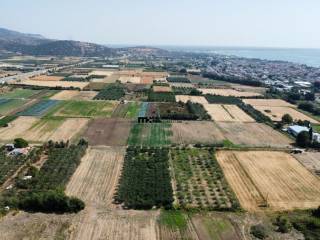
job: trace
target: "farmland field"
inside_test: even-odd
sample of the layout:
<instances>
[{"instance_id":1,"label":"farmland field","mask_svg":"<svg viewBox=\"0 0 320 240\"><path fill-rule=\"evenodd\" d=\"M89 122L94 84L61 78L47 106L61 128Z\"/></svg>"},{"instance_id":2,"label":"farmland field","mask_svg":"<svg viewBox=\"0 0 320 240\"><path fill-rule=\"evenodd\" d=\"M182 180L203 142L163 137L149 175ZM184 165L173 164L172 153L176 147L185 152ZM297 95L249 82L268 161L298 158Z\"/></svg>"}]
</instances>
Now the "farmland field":
<instances>
[{"instance_id":1,"label":"farmland field","mask_svg":"<svg viewBox=\"0 0 320 240\"><path fill-rule=\"evenodd\" d=\"M319 122L316 120L300 112L293 108L289 107L276 107L266 106L262 106L258 105L260 106L253 106L254 108L258 110L265 115L269 117L274 121L281 121L283 116L283 115L287 114L291 115L294 120L306 120L311 122L312 123L318 124Z\"/></svg>"},{"instance_id":2,"label":"farmland field","mask_svg":"<svg viewBox=\"0 0 320 240\"><path fill-rule=\"evenodd\" d=\"M153 91L156 92L172 92L172 88L169 86L153 86Z\"/></svg>"},{"instance_id":3,"label":"farmland field","mask_svg":"<svg viewBox=\"0 0 320 240\"><path fill-rule=\"evenodd\" d=\"M65 77L59 76L55 76L43 75L39 75L41 76L36 76L32 78L31 79L31 80L38 81L60 81Z\"/></svg>"},{"instance_id":4,"label":"farmland field","mask_svg":"<svg viewBox=\"0 0 320 240\"><path fill-rule=\"evenodd\" d=\"M217 95L226 96L243 97L249 97L258 96L262 96L262 94L253 92L239 91L232 89L197 89L200 91L204 94L208 94Z\"/></svg>"},{"instance_id":5,"label":"farmland field","mask_svg":"<svg viewBox=\"0 0 320 240\"><path fill-rule=\"evenodd\" d=\"M125 94L124 85L116 83L114 84L110 84L108 85L97 94L94 99L99 100L118 100L125 96Z\"/></svg>"},{"instance_id":6,"label":"farmland field","mask_svg":"<svg viewBox=\"0 0 320 240\"><path fill-rule=\"evenodd\" d=\"M90 91L86 91L68 90L64 90L59 92L50 98L50 99L55 100L92 100L95 96L97 93L98 92Z\"/></svg>"},{"instance_id":7,"label":"farmland field","mask_svg":"<svg viewBox=\"0 0 320 240\"><path fill-rule=\"evenodd\" d=\"M79 82L71 81L73 82L63 81L42 81L27 80L20 82L14 84L23 85L32 86L49 87L53 88L58 87L68 88L72 87L82 89L86 87L89 83L87 82Z\"/></svg>"},{"instance_id":8,"label":"farmland field","mask_svg":"<svg viewBox=\"0 0 320 240\"><path fill-rule=\"evenodd\" d=\"M112 115L112 117L119 118L125 118L132 119L137 117L140 107L140 103L136 102L129 102L125 104L119 104L117 107L114 111Z\"/></svg>"},{"instance_id":9,"label":"farmland field","mask_svg":"<svg viewBox=\"0 0 320 240\"><path fill-rule=\"evenodd\" d=\"M193 207L197 208L218 209L237 209L239 205L234 194L230 189L221 169L215 157L215 153L213 149L201 148L174 148L170 151L172 171L174 182L175 201L182 207L188 208Z\"/></svg>"},{"instance_id":10,"label":"farmland field","mask_svg":"<svg viewBox=\"0 0 320 240\"><path fill-rule=\"evenodd\" d=\"M169 123L155 123L141 124L137 123L132 126L128 141L128 145L139 145L150 146L169 145L170 143L170 136L172 135L171 128L171 124Z\"/></svg>"},{"instance_id":11,"label":"farmland field","mask_svg":"<svg viewBox=\"0 0 320 240\"><path fill-rule=\"evenodd\" d=\"M6 94L0 94L0 98L17 98L22 99L29 98L36 94L40 92L39 90L23 89L14 89L13 91L5 93Z\"/></svg>"},{"instance_id":12,"label":"farmland field","mask_svg":"<svg viewBox=\"0 0 320 240\"><path fill-rule=\"evenodd\" d=\"M60 102L56 100L43 100L39 102L18 113L18 115L23 116L40 116L44 114L50 110L52 108L58 105Z\"/></svg>"},{"instance_id":13,"label":"farmland field","mask_svg":"<svg viewBox=\"0 0 320 240\"><path fill-rule=\"evenodd\" d=\"M320 188L319 190L320 179L313 175L306 169L295 159L290 155L284 152L266 151L220 151L216 153L218 161L223 170L227 180L236 194L243 208L249 211L258 211L264 208L270 210L279 211L296 209L317 208L320 200Z\"/></svg>"},{"instance_id":14,"label":"farmland field","mask_svg":"<svg viewBox=\"0 0 320 240\"><path fill-rule=\"evenodd\" d=\"M88 140L89 144L94 146L98 145L113 146L126 146L132 123L128 119L112 118L107 119L101 118L92 120L89 124L88 127L84 133L83 137Z\"/></svg>"},{"instance_id":15,"label":"farmland field","mask_svg":"<svg viewBox=\"0 0 320 240\"><path fill-rule=\"evenodd\" d=\"M209 104L204 104L204 106L207 111L213 120L219 122L255 122L254 120L237 106L235 105L229 105Z\"/></svg>"},{"instance_id":16,"label":"farmland field","mask_svg":"<svg viewBox=\"0 0 320 240\"><path fill-rule=\"evenodd\" d=\"M177 102L181 101L185 103L187 103L189 101L202 104L208 104L208 101L204 98L206 97L200 96L195 96L179 95L174 96L176 97Z\"/></svg>"},{"instance_id":17,"label":"farmland field","mask_svg":"<svg viewBox=\"0 0 320 240\"><path fill-rule=\"evenodd\" d=\"M5 115L13 111L24 104L27 101L25 101L21 99L0 99L0 115Z\"/></svg>"},{"instance_id":18,"label":"farmland field","mask_svg":"<svg viewBox=\"0 0 320 240\"><path fill-rule=\"evenodd\" d=\"M55 114L55 116L74 117L110 117L115 108L117 104L116 102L104 101L67 101L63 103L59 109Z\"/></svg>"},{"instance_id":19,"label":"farmland field","mask_svg":"<svg viewBox=\"0 0 320 240\"><path fill-rule=\"evenodd\" d=\"M293 142L293 141L281 133L264 124L260 123L251 123L229 122L216 122L217 125L222 135L227 139L228 139L235 144L251 146L264 147L270 146L271 147L289 147Z\"/></svg>"},{"instance_id":20,"label":"farmland field","mask_svg":"<svg viewBox=\"0 0 320 240\"><path fill-rule=\"evenodd\" d=\"M249 104L253 106L261 106L278 107L293 107L295 106L283 100L279 99L243 99L243 102L247 104Z\"/></svg>"},{"instance_id":21,"label":"farmland field","mask_svg":"<svg viewBox=\"0 0 320 240\"><path fill-rule=\"evenodd\" d=\"M71 196L75 196L90 204L101 204L105 206L112 205L113 197L121 171L125 150L124 148L104 147L90 147L87 151L86 155L82 158L81 163L72 177L66 188L66 193Z\"/></svg>"},{"instance_id":22,"label":"farmland field","mask_svg":"<svg viewBox=\"0 0 320 240\"><path fill-rule=\"evenodd\" d=\"M208 121L186 121L184 122L172 123L172 137L171 139L172 143L184 144L208 143L206 144L221 142L226 139L220 130L215 123Z\"/></svg>"},{"instance_id":23,"label":"farmland field","mask_svg":"<svg viewBox=\"0 0 320 240\"><path fill-rule=\"evenodd\" d=\"M292 155L300 162L310 171L319 176L320 176L320 152L305 152L301 154Z\"/></svg>"}]
</instances>

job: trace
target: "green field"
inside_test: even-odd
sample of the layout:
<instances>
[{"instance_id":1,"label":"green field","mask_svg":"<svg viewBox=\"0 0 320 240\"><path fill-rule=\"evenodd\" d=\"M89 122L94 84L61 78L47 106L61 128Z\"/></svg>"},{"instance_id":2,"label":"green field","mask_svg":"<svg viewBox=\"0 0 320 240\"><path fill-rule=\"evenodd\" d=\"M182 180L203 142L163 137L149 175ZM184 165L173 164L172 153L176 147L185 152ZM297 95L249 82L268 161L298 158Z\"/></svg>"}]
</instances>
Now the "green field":
<instances>
[{"instance_id":1,"label":"green field","mask_svg":"<svg viewBox=\"0 0 320 240\"><path fill-rule=\"evenodd\" d=\"M3 94L0 94L0 98L22 98L24 99L29 98L34 95L40 92L40 90L23 89L15 89L14 91Z\"/></svg>"},{"instance_id":2,"label":"green field","mask_svg":"<svg viewBox=\"0 0 320 240\"><path fill-rule=\"evenodd\" d=\"M7 102L3 103L0 104L0 113L1 115L5 115L11 112L15 109L21 106L25 103L25 100L19 99L11 99Z\"/></svg>"},{"instance_id":3,"label":"green field","mask_svg":"<svg viewBox=\"0 0 320 240\"><path fill-rule=\"evenodd\" d=\"M54 131L56 129L64 122L64 118L58 117L52 117L50 118L43 118L39 121L38 121L29 129L33 129L42 128L41 130L43 133L50 132Z\"/></svg>"},{"instance_id":4,"label":"green field","mask_svg":"<svg viewBox=\"0 0 320 240\"><path fill-rule=\"evenodd\" d=\"M142 124L136 123L132 128L129 137L128 141L128 145L133 145L154 146L168 145L171 143L170 138L172 134L171 129L171 124L169 123L154 123Z\"/></svg>"},{"instance_id":5,"label":"green field","mask_svg":"<svg viewBox=\"0 0 320 240\"><path fill-rule=\"evenodd\" d=\"M55 116L72 117L110 117L112 114L116 106L116 102L104 101L65 101L58 109L55 114Z\"/></svg>"},{"instance_id":6,"label":"green field","mask_svg":"<svg viewBox=\"0 0 320 240\"><path fill-rule=\"evenodd\" d=\"M130 102L126 104L119 104L115 110L114 111L112 115L112 117L119 118L123 118L132 119L137 117L140 107L140 103L136 102Z\"/></svg>"}]
</instances>

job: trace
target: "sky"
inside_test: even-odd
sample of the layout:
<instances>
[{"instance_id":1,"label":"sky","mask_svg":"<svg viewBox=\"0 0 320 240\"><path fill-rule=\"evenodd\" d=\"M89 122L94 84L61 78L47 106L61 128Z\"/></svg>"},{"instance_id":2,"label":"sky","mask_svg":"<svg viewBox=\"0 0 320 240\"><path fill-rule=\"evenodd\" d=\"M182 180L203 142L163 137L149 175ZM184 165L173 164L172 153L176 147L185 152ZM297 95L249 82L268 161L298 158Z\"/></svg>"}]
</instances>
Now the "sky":
<instances>
[{"instance_id":1,"label":"sky","mask_svg":"<svg viewBox=\"0 0 320 240\"><path fill-rule=\"evenodd\" d=\"M87 41L101 44L148 45L219 46L264 47L311 48L320 48L320 30L319 26L320 20L320 0L44 0L1 0L0 9L0 27L30 33L39 33L48 38Z\"/></svg>"}]
</instances>

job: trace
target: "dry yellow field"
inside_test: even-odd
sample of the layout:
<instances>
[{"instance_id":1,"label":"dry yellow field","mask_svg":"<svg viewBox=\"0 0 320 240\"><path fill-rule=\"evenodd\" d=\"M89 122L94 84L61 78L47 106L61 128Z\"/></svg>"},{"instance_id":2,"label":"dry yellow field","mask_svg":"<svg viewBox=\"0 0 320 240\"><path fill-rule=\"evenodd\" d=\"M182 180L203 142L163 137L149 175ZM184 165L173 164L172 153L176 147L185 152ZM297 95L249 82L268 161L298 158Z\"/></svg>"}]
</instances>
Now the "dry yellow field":
<instances>
[{"instance_id":1,"label":"dry yellow field","mask_svg":"<svg viewBox=\"0 0 320 240\"><path fill-rule=\"evenodd\" d=\"M86 91L68 90L64 90L59 92L50 98L50 99L55 100L92 100L97 94L97 92L93 91Z\"/></svg>"},{"instance_id":2,"label":"dry yellow field","mask_svg":"<svg viewBox=\"0 0 320 240\"><path fill-rule=\"evenodd\" d=\"M111 76L114 72L115 71L101 70L95 70L91 72L90 71L89 75L102 76L107 76L105 77Z\"/></svg>"},{"instance_id":3,"label":"dry yellow field","mask_svg":"<svg viewBox=\"0 0 320 240\"><path fill-rule=\"evenodd\" d=\"M121 171L125 152L125 148L107 147L92 147L88 149L86 154L81 161L81 163L72 177L66 188L66 193L71 196L76 196L90 204L101 204L105 206L109 206L112 204L113 196Z\"/></svg>"},{"instance_id":4,"label":"dry yellow field","mask_svg":"<svg viewBox=\"0 0 320 240\"><path fill-rule=\"evenodd\" d=\"M153 91L156 92L172 92L172 88L169 86L153 86Z\"/></svg>"},{"instance_id":5,"label":"dry yellow field","mask_svg":"<svg viewBox=\"0 0 320 240\"><path fill-rule=\"evenodd\" d=\"M320 176L320 152L305 152L301 154L295 154L294 157L305 166L308 170L317 175Z\"/></svg>"},{"instance_id":6,"label":"dry yellow field","mask_svg":"<svg viewBox=\"0 0 320 240\"><path fill-rule=\"evenodd\" d=\"M272 121L281 121L283 116L283 115L287 114L291 115L294 120L306 120L311 122L312 123L319 123L318 121L300 112L293 108L289 107L280 107L262 106L254 106L254 108L258 110L264 114L265 115L271 118Z\"/></svg>"},{"instance_id":7,"label":"dry yellow field","mask_svg":"<svg viewBox=\"0 0 320 240\"><path fill-rule=\"evenodd\" d=\"M205 97L201 96L196 96L180 95L176 95L175 97L177 102L181 101L182 102L187 103L189 101L196 103L204 104L208 104L208 102Z\"/></svg>"},{"instance_id":8,"label":"dry yellow field","mask_svg":"<svg viewBox=\"0 0 320 240\"><path fill-rule=\"evenodd\" d=\"M24 80L26 81L12 83L14 84L23 85L37 86L50 87L63 87L67 88L72 87L83 89L85 87L90 83L88 82L84 82L66 81L40 81L28 80Z\"/></svg>"},{"instance_id":9,"label":"dry yellow field","mask_svg":"<svg viewBox=\"0 0 320 240\"><path fill-rule=\"evenodd\" d=\"M313 175L294 158L290 155L284 152L268 151L218 151L216 155L218 161L223 170L227 180L237 196L243 208L249 211L257 211L261 210L263 205L265 210L278 211L314 208L318 207L320 200L320 179Z\"/></svg>"},{"instance_id":10,"label":"dry yellow field","mask_svg":"<svg viewBox=\"0 0 320 240\"><path fill-rule=\"evenodd\" d=\"M38 75L40 76L36 76L32 78L31 79L31 80L36 81L60 81L65 77L58 76L54 76L42 75Z\"/></svg>"},{"instance_id":11,"label":"dry yellow field","mask_svg":"<svg viewBox=\"0 0 320 240\"><path fill-rule=\"evenodd\" d=\"M122 83L126 83L130 82L128 83L140 84L141 80L141 77L137 76L120 76L118 80Z\"/></svg>"},{"instance_id":12,"label":"dry yellow field","mask_svg":"<svg viewBox=\"0 0 320 240\"><path fill-rule=\"evenodd\" d=\"M210 104L204 104L204 106L208 113L214 121L221 122L255 122L255 120L253 119L238 107L239 106L234 105L230 105Z\"/></svg>"},{"instance_id":13,"label":"dry yellow field","mask_svg":"<svg viewBox=\"0 0 320 240\"><path fill-rule=\"evenodd\" d=\"M19 116L19 117L10 123L9 122L9 126L4 128L0 128L0 140L4 140L4 141L8 140L12 140L16 138L25 137L24 134L27 130L31 128L39 119L35 117L33 117Z\"/></svg>"},{"instance_id":14,"label":"dry yellow field","mask_svg":"<svg viewBox=\"0 0 320 240\"><path fill-rule=\"evenodd\" d=\"M197 89L200 91L204 94L208 94L224 96L244 97L262 96L262 94L254 92L240 91L238 91L234 89Z\"/></svg>"},{"instance_id":15,"label":"dry yellow field","mask_svg":"<svg viewBox=\"0 0 320 240\"><path fill-rule=\"evenodd\" d=\"M243 99L243 102L247 104L249 104L255 107L256 106L262 106L279 107L295 107L295 106L283 100L279 99Z\"/></svg>"}]
</instances>

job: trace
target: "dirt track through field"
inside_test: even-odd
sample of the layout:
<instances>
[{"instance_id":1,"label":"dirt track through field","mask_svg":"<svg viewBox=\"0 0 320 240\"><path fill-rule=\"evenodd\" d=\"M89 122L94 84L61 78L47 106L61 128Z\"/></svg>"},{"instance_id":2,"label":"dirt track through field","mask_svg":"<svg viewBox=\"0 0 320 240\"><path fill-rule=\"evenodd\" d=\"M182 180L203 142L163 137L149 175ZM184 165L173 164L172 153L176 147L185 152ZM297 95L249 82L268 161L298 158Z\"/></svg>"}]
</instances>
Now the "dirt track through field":
<instances>
[{"instance_id":1,"label":"dirt track through field","mask_svg":"<svg viewBox=\"0 0 320 240\"><path fill-rule=\"evenodd\" d=\"M306 169L295 159L290 155L284 152L266 151L219 151L217 154L217 159L220 164L229 183L235 192L243 208L249 211L253 211L262 210L258 206L268 205L268 210L273 210L277 211L299 209L315 208L319 205L320 197L320 179L313 175Z\"/></svg>"}]
</instances>

